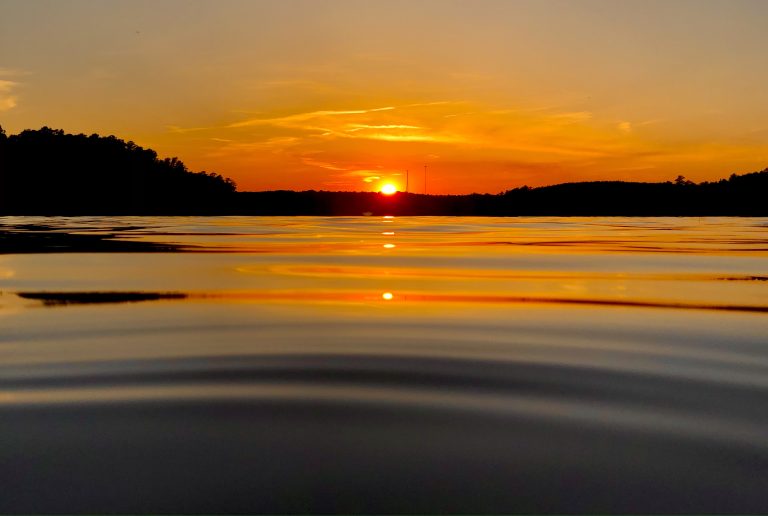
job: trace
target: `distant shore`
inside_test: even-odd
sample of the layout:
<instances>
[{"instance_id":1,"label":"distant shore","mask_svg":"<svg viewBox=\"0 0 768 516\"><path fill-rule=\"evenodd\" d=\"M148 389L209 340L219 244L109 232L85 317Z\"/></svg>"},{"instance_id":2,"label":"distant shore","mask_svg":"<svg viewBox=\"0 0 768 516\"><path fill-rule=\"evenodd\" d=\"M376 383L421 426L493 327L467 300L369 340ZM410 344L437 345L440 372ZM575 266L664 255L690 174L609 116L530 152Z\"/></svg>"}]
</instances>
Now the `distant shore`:
<instances>
[{"instance_id":1,"label":"distant shore","mask_svg":"<svg viewBox=\"0 0 768 516\"><path fill-rule=\"evenodd\" d=\"M674 181L655 183L611 181L568 183L534 188L523 186L497 194L429 195L401 192L388 195L372 192L289 191L239 192L233 180L215 173L190 171L178 158L159 158L155 152L112 136L76 135L45 127L8 136L0 129L0 215L283 215L344 216L380 215L505 216L768 216L768 169L711 182L694 183L679 175Z\"/></svg>"},{"instance_id":2,"label":"distant shore","mask_svg":"<svg viewBox=\"0 0 768 516\"><path fill-rule=\"evenodd\" d=\"M768 216L768 170L712 183L693 184L609 182L571 183L535 188L522 187L499 194L431 195L400 192L390 195L373 192L296 191L230 192L208 196L199 193L187 199L180 195L167 203L158 200L136 205L124 202L119 196L111 202L102 198L90 203L83 199L72 203L62 201L55 203L40 202L33 196L22 203L0 204L0 215L84 216L89 215L167 215L338 216L390 215L405 216Z\"/></svg>"},{"instance_id":3,"label":"distant shore","mask_svg":"<svg viewBox=\"0 0 768 516\"><path fill-rule=\"evenodd\" d=\"M732 177L718 182L697 184L680 179L676 182L654 183L607 182L568 183L536 188L522 187L498 194L428 195L399 192L392 195L367 192L286 191L238 192L232 198L233 203L222 213L248 215L385 215L416 216L420 215L451 216L768 216L768 171Z\"/></svg>"},{"instance_id":4,"label":"distant shore","mask_svg":"<svg viewBox=\"0 0 768 516\"><path fill-rule=\"evenodd\" d=\"M295 191L231 192L208 197L198 194L188 199L178 196L168 203L154 202L131 205L119 197L110 202L101 198L92 204L84 200L74 203L60 202L53 204L38 201L33 196L23 203L0 204L0 216L19 215L35 216L156 215L212 216L216 215L271 216L493 216L768 216L768 170L712 183L692 184L611 182L570 183L536 188L523 187L498 194L430 195L399 192L389 195L372 192Z\"/></svg>"}]
</instances>

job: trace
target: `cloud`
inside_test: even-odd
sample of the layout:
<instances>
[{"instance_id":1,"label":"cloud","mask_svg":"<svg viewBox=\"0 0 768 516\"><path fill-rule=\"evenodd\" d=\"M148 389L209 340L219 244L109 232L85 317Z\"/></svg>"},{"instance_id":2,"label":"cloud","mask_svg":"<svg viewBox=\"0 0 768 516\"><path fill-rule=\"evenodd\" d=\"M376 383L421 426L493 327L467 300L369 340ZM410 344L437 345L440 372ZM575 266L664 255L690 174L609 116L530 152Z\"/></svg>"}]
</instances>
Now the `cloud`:
<instances>
[{"instance_id":1,"label":"cloud","mask_svg":"<svg viewBox=\"0 0 768 516\"><path fill-rule=\"evenodd\" d=\"M261 125L271 125L287 127L296 127L296 123L343 115L354 115L393 110L395 107L385 107L362 110L321 110L295 114L281 117L269 118L256 118L233 123L226 127L237 128Z\"/></svg>"},{"instance_id":2,"label":"cloud","mask_svg":"<svg viewBox=\"0 0 768 516\"><path fill-rule=\"evenodd\" d=\"M254 141L250 140L245 141L228 138L211 137L209 140L218 144L215 148L209 150L204 153L205 157L214 158L232 157L234 156L245 157L254 154L283 154L285 150L295 145L301 141L300 138L292 137L274 137L263 140Z\"/></svg>"},{"instance_id":3,"label":"cloud","mask_svg":"<svg viewBox=\"0 0 768 516\"><path fill-rule=\"evenodd\" d=\"M10 68L6 68L0 67L0 76L11 77L25 76L30 75L30 72L23 70Z\"/></svg>"},{"instance_id":4,"label":"cloud","mask_svg":"<svg viewBox=\"0 0 768 516\"><path fill-rule=\"evenodd\" d=\"M203 126L199 127L194 127L186 128L174 125L168 125L167 130L172 133L184 134L194 132L204 131L214 129L213 127L207 127Z\"/></svg>"},{"instance_id":5,"label":"cloud","mask_svg":"<svg viewBox=\"0 0 768 516\"><path fill-rule=\"evenodd\" d=\"M18 101L18 96L14 94L14 90L18 84L14 81L4 80L0 79L0 112L8 111L16 106Z\"/></svg>"},{"instance_id":6,"label":"cloud","mask_svg":"<svg viewBox=\"0 0 768 516\"><path fill-rule=\"evenodd\" d=\"M418 142L453 143L461 141L461 136L447 132L437 132L420 123L414 123L412 119L420 119L436 109L441 109L458 103L449 101L418 103L362 109L324 109L279 116L262 116L231 123L218 130L233 131L251 128L266 131L277 129L290 131L293 136L299 138L318 138L326 140L347 139L359 139L390 142ZM185 129L173 126L169 128L172 132L181 133L203 129L201 128Z\"/></svg>"},{"instance_id":7,"label":"cloud","mask_svg":"<svg viewBox=\"0 0 768 516\"><path fill-rule=\"evenodd\" d=\"M349 124L351 127L348 132L351 132L368 129L421 129L421 127L412 125L396 124L375 125L359 124Z\"/></svg>"},{"instance_id":8,"label":"cloud","mask_svg":"<svg viewBox=\"0 0 768 516\"><path fill-rule=\"evenodd\" d=\"M584 111L580 111L578 112L572 112L558 113L550 115L549 116L550 121L564 123L579 123L587 121L593 118L593 113Z\"/></svg>"},{"instance_id":9,"label":"cloud","mask_svg":"<svg viewBox=\"0 0 768 516\"><path fill-rule=\"evenodd\" d=\"M413 134L396 134L381 132L376 133L366 134L359 137L368 139L395 142L432 142L441 143L458 142L462 140L458 137L447 135Z\"/></svg>"},{"instance_id":10,"label":"cloud","mask_svg":"<svg viewBox=\"0 0 768 516\"><path fill-rule=\"evenodd\" d=\"M329 170L340 171L349 170L345 167L341 167L332 163L322 162L309 157L302 157L301 160L304 164Z\"/></svg>"},{"instance_id":11,"label":"cloud","mask_svg":"<svg viewBox=\"0 0 768 516\"><path fill-rule=\"evenodd\" d=\"M380 170L360 169L356 170L352 170L340 175L346 177L376 177L380 174Z\"/></svg>"}]
</instances>

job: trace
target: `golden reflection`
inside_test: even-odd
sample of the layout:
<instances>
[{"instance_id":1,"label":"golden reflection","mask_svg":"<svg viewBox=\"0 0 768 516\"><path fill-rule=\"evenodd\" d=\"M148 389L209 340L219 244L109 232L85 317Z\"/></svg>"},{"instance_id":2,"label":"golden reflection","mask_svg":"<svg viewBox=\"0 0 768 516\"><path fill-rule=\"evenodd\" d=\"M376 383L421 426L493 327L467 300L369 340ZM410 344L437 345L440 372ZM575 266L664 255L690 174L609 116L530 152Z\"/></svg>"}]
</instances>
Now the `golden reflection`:
<instances>
[{"instance_id":1,"label":"golden reflection","mask_svg":"<svg viewBox=\"0 0 768 516\"><path fill-rule=\"evenodd\" d=\"M394 296L393 295L391 292L386 292L382 294L382 298L387 301L392 300Z\"/></svg>"},{"instance_id":2,"label":"golden reflection","mask_svg":"<svg viewBox=\"0 0 768 516\"><path fill-rule=\"evenodd\" d=\"M383 234L381 235L390 236L394 236L395 234L395 232L393 231L386 231L381 233Z\"/></svg>"},{"instance_id":3,"label":"golden reflection","mask_svg":"<svg viewBox=\"0 0 768 516\"><path fill-rule=\"evenodd\" d=\"M388 243L389 244L384 244L383 247L388 249L395 248L396 246L396 244Z\"/></svg>"}]
</instances>

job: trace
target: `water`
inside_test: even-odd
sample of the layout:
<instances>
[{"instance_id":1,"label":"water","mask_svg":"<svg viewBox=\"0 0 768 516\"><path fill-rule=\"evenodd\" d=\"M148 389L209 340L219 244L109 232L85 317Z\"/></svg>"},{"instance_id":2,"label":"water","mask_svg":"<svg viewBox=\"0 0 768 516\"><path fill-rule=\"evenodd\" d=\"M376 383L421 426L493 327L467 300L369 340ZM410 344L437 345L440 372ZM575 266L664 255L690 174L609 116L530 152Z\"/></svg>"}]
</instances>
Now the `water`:
<instances>
[{"instance_id":1,"label":"water","mask_svg":"<svg viewBox=\"0 0 768 516\"><path fill-rule=\"evenodd\" d=\"M0 217L4 253L0 258L0 512L365 513L768 512L768 219L730 218L252 218L58 218Z\"/></svg>"}]
</instances>

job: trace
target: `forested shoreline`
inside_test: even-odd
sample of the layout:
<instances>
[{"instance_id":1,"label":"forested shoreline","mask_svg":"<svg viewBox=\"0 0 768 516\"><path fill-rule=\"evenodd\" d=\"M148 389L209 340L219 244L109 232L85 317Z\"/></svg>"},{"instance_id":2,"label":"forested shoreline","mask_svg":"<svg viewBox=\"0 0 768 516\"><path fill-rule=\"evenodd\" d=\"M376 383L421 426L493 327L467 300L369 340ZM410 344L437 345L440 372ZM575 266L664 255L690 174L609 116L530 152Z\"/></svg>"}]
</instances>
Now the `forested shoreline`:
<instances>
[{"instance_id":1,"label":"forested shoreline","mask_svg":"<svg viewBox=\"0 0 768 516\"><path fill-rule=\"evenodd\" d=\"M768 170L738 175L712 182L694 183L679 175L675 181L655 183L612 181L569 183L534 188L523 186L499 194L427 195L400 192L390 196L372 192L290 191L238 192L234 181L215 173L190 171L178 158L159 158L156 152L112 136L66 134L63 130L43 128L8 136L0 129L0 215L387 215L523 216L528 215L576 216L620 215L629 216L768 216Z\"/></svg>"}]
</instances>

